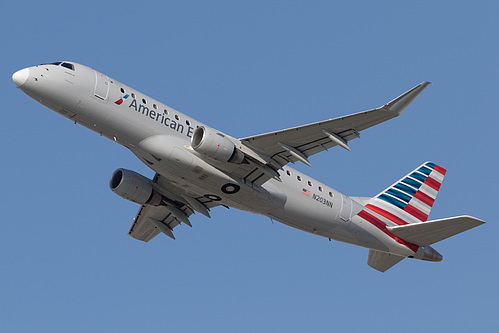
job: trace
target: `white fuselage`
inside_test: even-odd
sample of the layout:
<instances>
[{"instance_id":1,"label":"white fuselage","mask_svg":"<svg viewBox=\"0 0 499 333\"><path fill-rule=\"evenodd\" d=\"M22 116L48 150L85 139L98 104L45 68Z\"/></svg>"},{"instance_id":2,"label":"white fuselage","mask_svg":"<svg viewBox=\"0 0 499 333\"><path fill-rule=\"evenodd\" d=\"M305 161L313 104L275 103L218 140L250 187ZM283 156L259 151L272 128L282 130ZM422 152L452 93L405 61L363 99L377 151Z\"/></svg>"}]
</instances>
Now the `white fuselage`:
<instances>
[{"instance_id":1,"label":"white fuselage","mask_svg":"<svg viewBox=\"0 0 499 333\"><path fill-rule=\"evenodd\" d=\"M86 66L70 63L74 68L52 65L38 65L18 72L16 84L29 96L65 117L98 133L129 149L149 167L166 178L175 186L204 195L221 198L221 203L228 206L266 216L292 227L327 238L404 256L413 256L415 251L389 237L383 230L357 215L364 207L359 202L292 168L284 167L278 171L280 180L271 179L259 187L247 185L242 180L221 171L209 163L191 148L191 138L195 129L204 124ZM240 185L240 190L232 195L221 188L229 182Z\"/></svg>"}]
</instances>

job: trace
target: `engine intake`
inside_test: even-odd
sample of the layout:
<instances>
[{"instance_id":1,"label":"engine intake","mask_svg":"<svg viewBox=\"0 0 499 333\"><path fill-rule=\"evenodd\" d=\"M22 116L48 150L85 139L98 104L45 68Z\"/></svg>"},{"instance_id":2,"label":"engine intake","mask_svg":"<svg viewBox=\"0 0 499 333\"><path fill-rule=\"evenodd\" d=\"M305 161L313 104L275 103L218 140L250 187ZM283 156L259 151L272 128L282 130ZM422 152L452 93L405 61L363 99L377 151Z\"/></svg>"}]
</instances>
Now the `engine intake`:
<instances>
[{"instance_id":1,"label":"engine intake","mask_svg":"<svg viewBox=\"0 0 499 333\"><path fill-rule=\"evenodd\" d=\"M123 198L138 204L148 204L156 206L160 205L162 201L162 196L154 190L152 182L150 179L135 172L130 170L120 168L115 171L111 177L109 184L111 190Z\"/></svg>"},{"instance_id":2,"label":"engine intake","mask_svg":"<svg viewBox=\"0 0 499 333\"><path fill-rule=\"evenodd\" d=\"M200 126L194 132L191 141L192 148L197 152L212 159L220 161L241 164L244 160L244 155L241 151L237 149L233 142L223 134L218 132L211 128Z\"/></svg>"}]
</instances>

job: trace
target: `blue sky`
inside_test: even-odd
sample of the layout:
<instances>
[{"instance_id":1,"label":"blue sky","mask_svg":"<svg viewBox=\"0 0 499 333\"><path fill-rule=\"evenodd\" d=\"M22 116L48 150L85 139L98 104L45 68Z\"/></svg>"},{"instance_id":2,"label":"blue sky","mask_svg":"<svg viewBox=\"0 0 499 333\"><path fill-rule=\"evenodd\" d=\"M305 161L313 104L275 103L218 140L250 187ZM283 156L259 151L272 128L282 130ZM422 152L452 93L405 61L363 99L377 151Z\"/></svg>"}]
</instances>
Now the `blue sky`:
<instances>
[{"instance_id":1,"label":"blue sky","mask_svg":"<svg viewBox=\"0 0 499 333\"><path fill-rule=\"evenodd\" d=\"M498 154L497 124L498 58L498 3L493 1L416 2L386 1L337 2L325 1L119 1L118 2L14 1L4 4L0 16L2 50L0 72L3 119L0 125L3 156L0 298L0 331L5 332L98 332L121 331L239 332L367 331L484 331L497 328L498 271L495 246L498 234L496 197ZM407 259L382 275L366 265L368 249L325 240L247 213L220 208L213 210L211 221L200 215L192 218L194 228L177 227L175 242L161 235L146 245L125 235L139 206L119 198L108 189L108 181L115 168L124 167L152 177L153 173L127 150L41 106L16 89L10 78L17 69L55 60L70 60L86 64L234 137L243 137L344 115L380 106L422 81L434 82L401 117L363 132L361 139L351 142L352 153L338 148L311 158L313 168L297 165L298 169L349 195L373 196L426 160L435 161L449 170L430 219L467 214L486 220L487 224L434 245L445 257L440 264Z\"/></svg>"}]
</instances>

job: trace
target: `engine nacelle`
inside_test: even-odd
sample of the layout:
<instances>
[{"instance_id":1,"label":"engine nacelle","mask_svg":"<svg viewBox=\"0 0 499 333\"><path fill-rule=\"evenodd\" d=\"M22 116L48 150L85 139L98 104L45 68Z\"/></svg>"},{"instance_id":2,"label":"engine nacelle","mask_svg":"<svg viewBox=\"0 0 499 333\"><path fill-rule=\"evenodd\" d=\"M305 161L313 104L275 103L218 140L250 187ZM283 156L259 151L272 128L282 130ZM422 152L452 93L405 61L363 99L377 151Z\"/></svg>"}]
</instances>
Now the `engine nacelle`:
<instances>
[{"instance_id":1,"label":"engine nacelle","mask_svg":"<svg viewBox=\"0 0 499 333\"><path fill-rule=\"evenodd\" d=\"M156 206L160 205L162 201L162 196L154 190L153 185L151 180L133 171L119 168L115 171L110 179L109 186L113 192L126 199L135 203L142 204L148 204Z\"/></svg>"},{"instance_id":2,"label":"engine nacelle","mask_svg":"<svg viewBox=\"0 0 499 333\"><path fill-rule=\"evenodd\" d=\"M244 154L235 147L234 143L223 134L216 131L208 127L200 126L194 132L191 141L192 148L197 152L208 157L219 161L235 163L239 164L243 162L244 158Z\"/></svg>"}]
</instances>

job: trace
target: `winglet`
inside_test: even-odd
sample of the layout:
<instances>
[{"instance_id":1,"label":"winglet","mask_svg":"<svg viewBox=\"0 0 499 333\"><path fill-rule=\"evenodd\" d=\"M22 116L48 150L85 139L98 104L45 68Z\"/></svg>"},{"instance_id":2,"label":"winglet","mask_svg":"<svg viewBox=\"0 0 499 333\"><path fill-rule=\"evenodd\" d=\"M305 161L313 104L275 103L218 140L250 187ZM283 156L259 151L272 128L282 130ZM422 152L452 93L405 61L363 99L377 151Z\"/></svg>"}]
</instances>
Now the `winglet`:
<instances>
[{"instance_id":1,"label":"winglet","mask_svg":"<svg viewBox=\"0 0 499 333\"><path fill-rule=\"evenodd\" d=\"M400 115L414 100L431 82L425 81L415 87L386 104L383 108L388 111Z\"/></svg>"}]
</instances>

